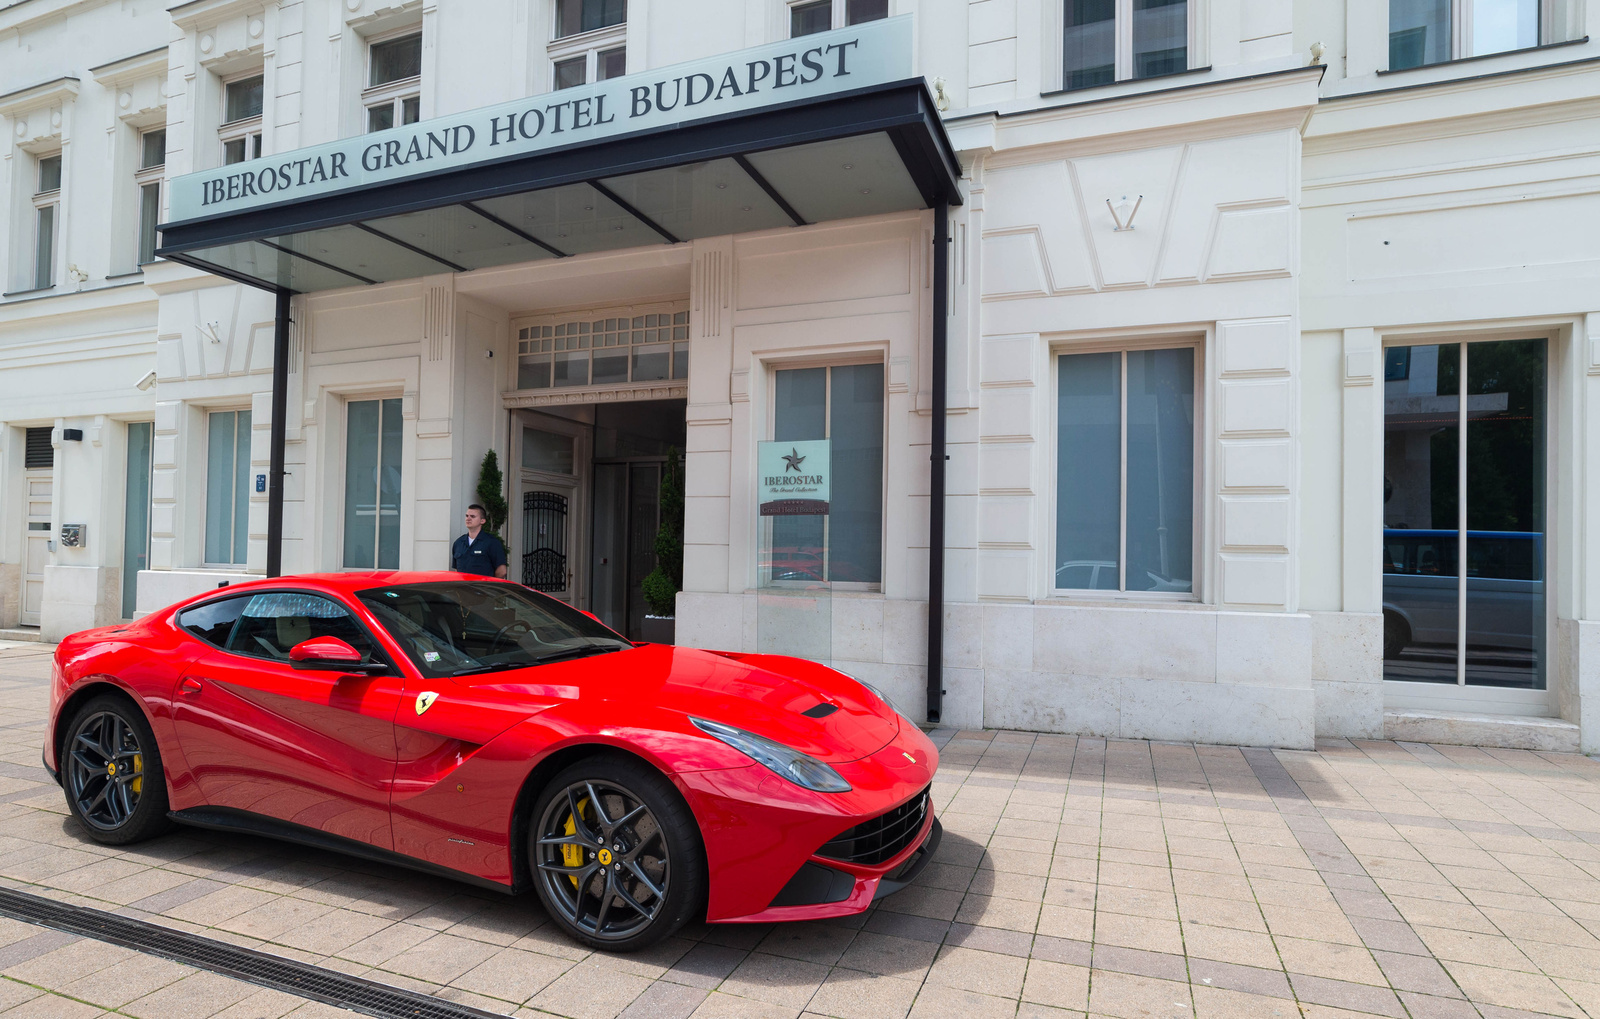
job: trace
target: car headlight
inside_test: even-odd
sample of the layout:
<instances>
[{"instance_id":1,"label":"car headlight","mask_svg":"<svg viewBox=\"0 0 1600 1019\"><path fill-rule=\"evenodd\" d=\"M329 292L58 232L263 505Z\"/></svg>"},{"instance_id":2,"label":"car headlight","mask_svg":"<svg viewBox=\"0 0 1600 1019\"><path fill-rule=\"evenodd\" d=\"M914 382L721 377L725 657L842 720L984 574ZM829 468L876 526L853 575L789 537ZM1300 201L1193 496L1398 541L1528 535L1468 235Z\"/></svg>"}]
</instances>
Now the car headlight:
<instances>
[{"instance_id":1,"label":"car headlight","mask_svg":"<svg viewBox=\"0 0 1600 1019\"><path fill-rule=\"evenodd\" d=\"M850 791L850 784L830 766L807 755L770 739L727 725L690 716L690 721L700 730L745 754L784 778L804 788L819 792L837 793Z\"/></svg>"}]
</instances>

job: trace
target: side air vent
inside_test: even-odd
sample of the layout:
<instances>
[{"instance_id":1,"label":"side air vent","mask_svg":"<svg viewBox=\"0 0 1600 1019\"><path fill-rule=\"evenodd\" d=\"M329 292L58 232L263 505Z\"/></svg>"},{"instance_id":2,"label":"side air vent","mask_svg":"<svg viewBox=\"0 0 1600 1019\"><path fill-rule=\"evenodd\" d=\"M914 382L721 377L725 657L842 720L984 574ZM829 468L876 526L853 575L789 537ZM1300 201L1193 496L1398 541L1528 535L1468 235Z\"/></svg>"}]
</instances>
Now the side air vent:
<instances>
[{"instance_id":1,"label":"side air vent","mask_svg":"<svg viewBox=\"0 0 1600 1019\"><path fill-rule=\"evenodd\" d=\"M818 704L800 713L806 716L817 719L824 718L839 710L836 705L826 702L819 702Z\"/></svg>"}]
</instances>

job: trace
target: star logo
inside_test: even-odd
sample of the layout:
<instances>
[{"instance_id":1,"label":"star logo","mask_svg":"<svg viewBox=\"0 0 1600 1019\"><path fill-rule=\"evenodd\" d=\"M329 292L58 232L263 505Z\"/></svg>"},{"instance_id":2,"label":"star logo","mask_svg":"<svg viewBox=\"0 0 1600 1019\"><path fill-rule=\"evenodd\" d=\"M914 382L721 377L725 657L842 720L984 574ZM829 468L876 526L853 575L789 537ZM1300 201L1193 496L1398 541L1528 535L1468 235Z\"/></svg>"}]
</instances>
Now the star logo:
<instances>
[{"instance_id":1,"label":"star logo","mask_svg":"<svg viewBox=\"0 0 1600 1019\"><path fill-rule=\"evenodd\" d=\"M415 713L419 716L423 714L428 710L438 697L437 692L431 691L425 691L418 694L415 704Z\"/></svg>"},{"instance_id":2,"label":"star logo","mask_svg":"<svg viewBox=\"0 0 1600 1019\"><path fill-rule=\"evenodd\" d=\"M808 458L804 455L798 454L797 448L792 447L790 454L783 455L782 458L786 464L785 473L790 471L801 472L801 464Z\"/></svg>"}]
</instances>

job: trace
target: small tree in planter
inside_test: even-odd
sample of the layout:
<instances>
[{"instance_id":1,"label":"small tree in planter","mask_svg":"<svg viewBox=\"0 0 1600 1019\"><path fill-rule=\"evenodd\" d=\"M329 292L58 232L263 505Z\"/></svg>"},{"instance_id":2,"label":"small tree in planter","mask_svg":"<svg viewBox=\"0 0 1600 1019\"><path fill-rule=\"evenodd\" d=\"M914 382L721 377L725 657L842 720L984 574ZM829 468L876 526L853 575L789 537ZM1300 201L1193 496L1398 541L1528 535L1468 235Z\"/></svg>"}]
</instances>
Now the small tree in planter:
<instances>
[{"instance_id":1,"label":"small tree in planter","mask_svg":"<svg viewBox=\"0 0 1600 1019\"><path fill-rule=\"evenodd\" d=\"M483 529L501 538L500 529L507 519L508 505L503 493L504 482L495 450L487 451L481 463L479 479L476 488L476 501L485 508L488 516Z\"/></svg>"},{"instance_id":2,"label":"small tree in planter","mask_svg":"<svg viewBox=\"0 0 1600 1019\"><path fill-rule=\"evenodd\" d=\"M657 562L654 570L642 580L643 595L651 611L645 618L643 636L645 640L658 643L673 643L675 634L675 599L682 586L684 507L684 473L680 450L674 448L669 450L660 485L660 523L654 544Z\"/></svg>"}]
</instances>

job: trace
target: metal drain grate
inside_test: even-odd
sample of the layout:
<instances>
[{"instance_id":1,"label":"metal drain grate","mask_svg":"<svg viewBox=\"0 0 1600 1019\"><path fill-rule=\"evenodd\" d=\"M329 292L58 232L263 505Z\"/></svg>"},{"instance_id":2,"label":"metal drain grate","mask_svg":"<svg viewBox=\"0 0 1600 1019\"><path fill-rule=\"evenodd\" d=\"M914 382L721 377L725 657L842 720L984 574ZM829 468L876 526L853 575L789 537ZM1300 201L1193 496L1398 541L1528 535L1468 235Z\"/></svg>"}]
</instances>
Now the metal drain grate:
<instances>
[{"instance_id":1,"label":"metal drain grate","mask_svg":"<svg viewBox=\"0 0 1600 1019\"><path fill-rule=\"evenodd\" d=\"M0 888L0 914L28 923L121 946L147 954L382 1019L506 1019L501 1015L229 944L220 941L89 908L69 905L18 890Z\"/></svg>"}]
</instances>

